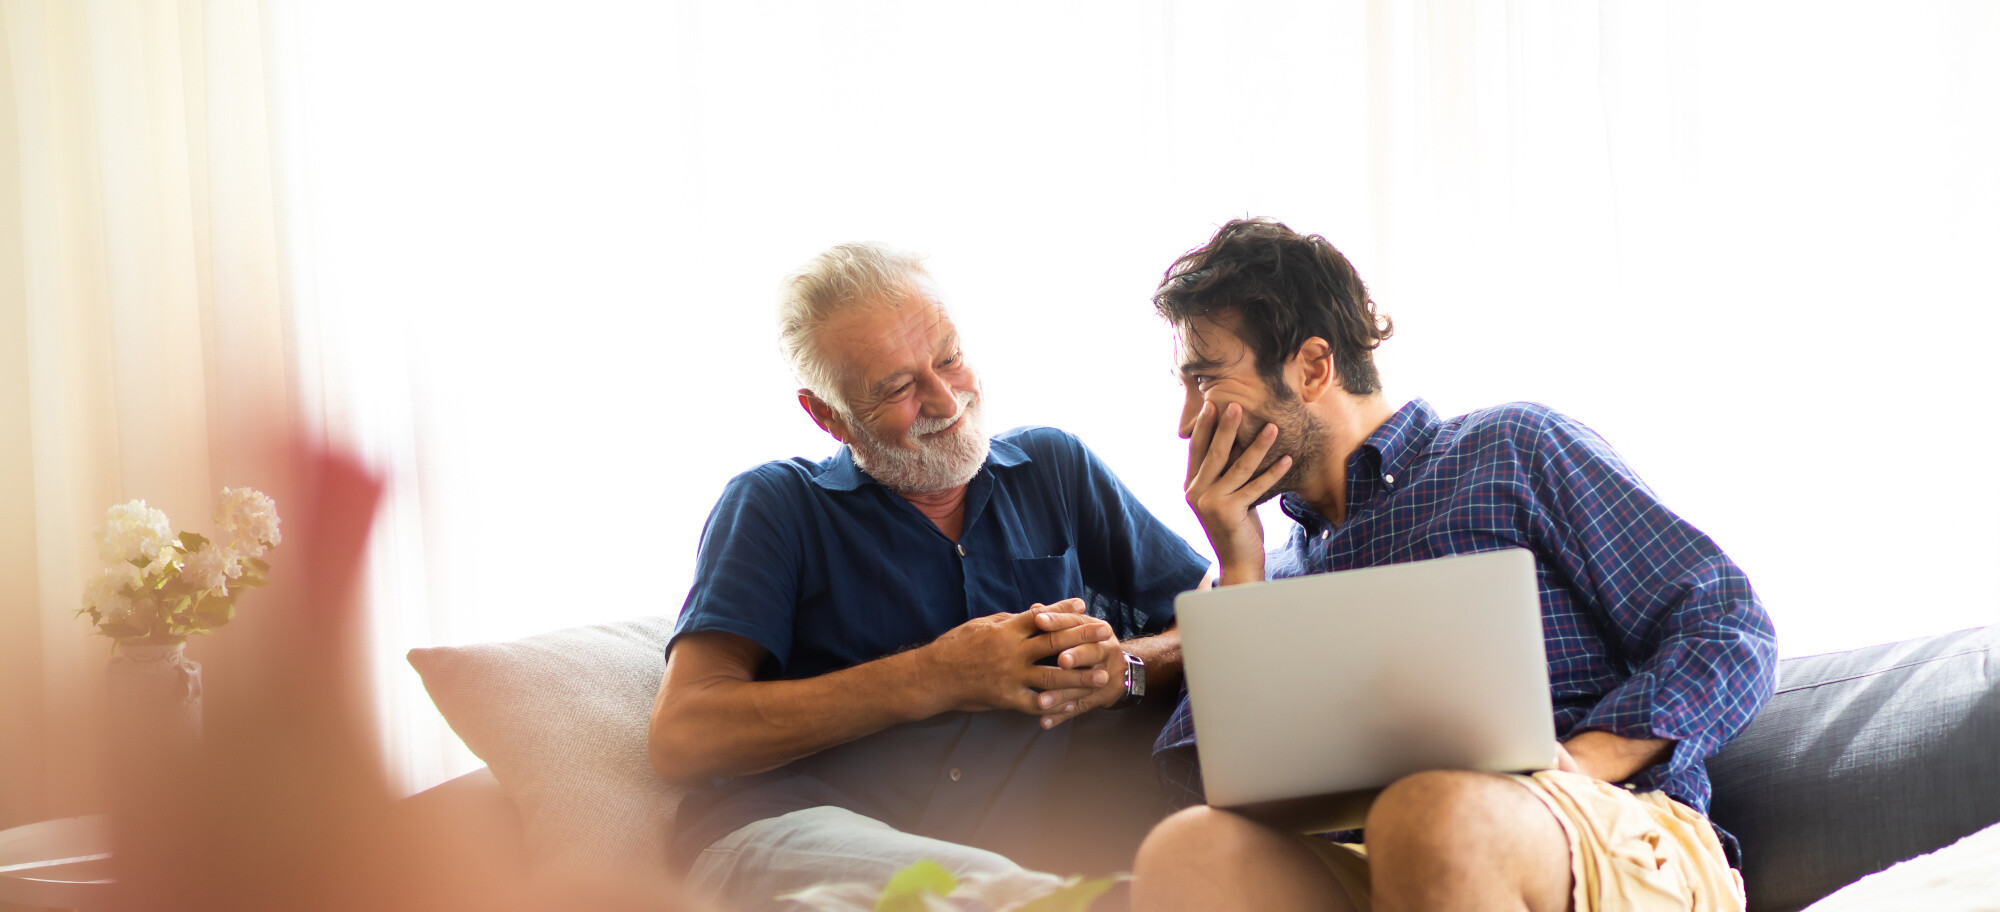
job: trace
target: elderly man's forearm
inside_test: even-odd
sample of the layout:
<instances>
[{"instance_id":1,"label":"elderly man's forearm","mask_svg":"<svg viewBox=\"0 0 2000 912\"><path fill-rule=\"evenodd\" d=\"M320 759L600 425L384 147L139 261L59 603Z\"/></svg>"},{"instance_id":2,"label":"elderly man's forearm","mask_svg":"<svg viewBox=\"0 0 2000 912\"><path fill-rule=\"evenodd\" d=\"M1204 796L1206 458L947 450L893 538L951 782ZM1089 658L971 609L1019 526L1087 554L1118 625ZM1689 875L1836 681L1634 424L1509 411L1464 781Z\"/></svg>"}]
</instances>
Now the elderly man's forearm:
<instances>
[{"instance_id":1,"label":"elderly man's forearm","mask_svg":"<svg viewBox=\"0 0 2000 912\"><path fill-rule=\"evenodd\" d=\"M649 729L649 753L656 774L666 781L679 782L759 773L898 724L930 717L944 709L935 690L924 686L920 657L914 650L813 678L779 681L718 681L656 707Z\"/></svg>"}]
</instances>

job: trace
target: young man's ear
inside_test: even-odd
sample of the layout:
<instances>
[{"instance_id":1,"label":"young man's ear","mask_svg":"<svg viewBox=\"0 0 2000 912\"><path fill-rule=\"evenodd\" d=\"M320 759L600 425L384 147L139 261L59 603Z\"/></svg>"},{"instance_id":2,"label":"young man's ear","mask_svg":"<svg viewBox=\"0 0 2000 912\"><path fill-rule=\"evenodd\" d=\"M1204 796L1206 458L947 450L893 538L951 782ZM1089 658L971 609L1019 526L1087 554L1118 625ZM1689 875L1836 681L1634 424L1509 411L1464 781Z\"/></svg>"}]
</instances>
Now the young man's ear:
<instances>
[{"instance_id":1,"label":"young man's ear","mask_svg":"<svg viewBox=\"0 0 2000 912\"><path fill-rule=\"evenodd\" d=\"M1342 389L1335 365L1330 346L1324 339L1314 336L1305 340L1287 364L1288 372L1295 372L1299 385L1299 395L1305 402L1315 402L1332 391Z\"/></svg>"},{"instance_id":2,"label":"young man's ear","mask_svg":"<svg viewBox=\"0 0 2000 912\"><path fill-rule=\"evenodd\" d=\"M847 442L847 427L838 412L808 389L799 389L797 393L798 401L818 427L824 430L836 440L843 443Z\"/></svg>"}]
</instances>

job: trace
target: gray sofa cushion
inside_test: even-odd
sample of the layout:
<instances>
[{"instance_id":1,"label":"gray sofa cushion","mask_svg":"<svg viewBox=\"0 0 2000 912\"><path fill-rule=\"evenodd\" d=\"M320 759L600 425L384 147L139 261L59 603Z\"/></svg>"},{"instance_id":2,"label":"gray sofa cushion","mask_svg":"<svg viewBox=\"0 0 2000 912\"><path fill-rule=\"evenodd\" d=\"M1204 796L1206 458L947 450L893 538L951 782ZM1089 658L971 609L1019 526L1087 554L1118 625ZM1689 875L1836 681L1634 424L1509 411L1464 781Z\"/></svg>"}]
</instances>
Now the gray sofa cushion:
<instances>
[{"instance_id":1,"label":"gray sofa cushion","mask_svg":"<svg viewBox=\"0 0 2000 912\"><path fill-rule=\"evenodd\" d=\"M1715 785L1712 819L1741 839L1749 908L1755 912L1792 912L1857 879L1915 855L1930 852L2000 820L2000 684L2000 627L1989 627L1832 654L1782 660L1777 693L1750 726L1707 764Z\"/></svg>"},{"instance_id":2,"label":"gray sofa cushion","mask_svg":"<svg viewBox=\"0 0 2000 912\"><path fill-rule=\"evenodd\" d=\"M410 650L408 657L443 716L472 752L485 761L517 807L528 854L534 861L663 867L668 862L672 824L681 792L654 777L646 749L649 714L664 672L663 650L674 622L660 617L557 630L511 642Z\"/></svg>"}]
</instances>

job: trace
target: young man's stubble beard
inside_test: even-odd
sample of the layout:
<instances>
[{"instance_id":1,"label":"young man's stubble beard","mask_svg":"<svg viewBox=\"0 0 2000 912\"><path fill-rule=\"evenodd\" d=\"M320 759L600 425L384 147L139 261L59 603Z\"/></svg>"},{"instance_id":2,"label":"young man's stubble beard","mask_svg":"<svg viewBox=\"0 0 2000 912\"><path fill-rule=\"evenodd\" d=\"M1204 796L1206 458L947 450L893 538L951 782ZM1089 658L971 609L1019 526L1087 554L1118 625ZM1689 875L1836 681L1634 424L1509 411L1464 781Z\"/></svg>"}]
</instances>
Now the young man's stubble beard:
<instances>
[{"instance_id":1,"label":"young man's stubble beard","mask_svg":"<svg viewBox=\"0 0 2000 912\"><path fill-rule=\"evenodd\" d=\"M1321 458L1324 425L1297 396L1280 397L1274 393L1267 407L1271 414L1263 416L1265 423L1278 425L1279 434L1253 478L1265 471L1281 456L1292 456L1292 463L1283 476L1256 502L1261 504L1281 494L1299 490L1306 478L1317 469ZM1261 433L1262 424L1255 429Z\"/></svg>"}]
</instances>

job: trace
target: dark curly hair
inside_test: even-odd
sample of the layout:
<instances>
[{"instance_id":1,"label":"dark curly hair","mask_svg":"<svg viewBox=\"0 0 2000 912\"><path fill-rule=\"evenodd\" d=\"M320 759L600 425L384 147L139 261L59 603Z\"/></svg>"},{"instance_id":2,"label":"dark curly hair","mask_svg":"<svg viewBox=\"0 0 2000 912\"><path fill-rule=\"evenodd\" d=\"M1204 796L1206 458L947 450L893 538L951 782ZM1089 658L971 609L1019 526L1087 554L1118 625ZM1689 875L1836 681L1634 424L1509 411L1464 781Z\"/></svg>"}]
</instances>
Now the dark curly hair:
<instances>
[{"instance_id":1,"label":"dark curly hair","mask_svg":"<svg viewBox=\"0 0 2000 912\"><path fill-rule=\"evenodd\" d=\"M1185 327L1194 317L1236 316L1236 333L1253 352L1258 372L1276 395L1290 395L1283 381L1283 366L1308 338L1318 336L1329 344L1343 389L1353 395L1373 394L1382 388L1371 352L1393 333L1393 320L1378 314L1363 282L1347 258L1319 235L1302 236L1280 222L1265 217L1229 221L1205 245L1183 255L1168 268L1153 298L1155 309L1176 327Z\"/></svg>"}]
</instances>

